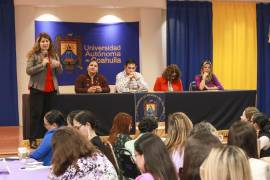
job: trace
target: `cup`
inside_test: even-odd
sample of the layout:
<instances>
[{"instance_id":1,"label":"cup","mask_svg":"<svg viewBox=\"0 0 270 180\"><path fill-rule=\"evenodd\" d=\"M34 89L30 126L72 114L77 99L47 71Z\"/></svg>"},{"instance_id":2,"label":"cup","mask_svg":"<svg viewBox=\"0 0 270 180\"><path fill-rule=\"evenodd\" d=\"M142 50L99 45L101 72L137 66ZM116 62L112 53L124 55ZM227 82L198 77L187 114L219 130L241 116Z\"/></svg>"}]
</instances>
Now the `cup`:
<instances>
[{"instance_id":1,"label":"cup","mask_svg":"<svg viewBox=\"0 0 270 180\"><path fill-rule=\"evenodd\" d=\"M19 147L18 150L18 154L20 161L22 159L26 159L26 158L28 155L28 151L26 147Z\"/></svg>"}]
</instances>

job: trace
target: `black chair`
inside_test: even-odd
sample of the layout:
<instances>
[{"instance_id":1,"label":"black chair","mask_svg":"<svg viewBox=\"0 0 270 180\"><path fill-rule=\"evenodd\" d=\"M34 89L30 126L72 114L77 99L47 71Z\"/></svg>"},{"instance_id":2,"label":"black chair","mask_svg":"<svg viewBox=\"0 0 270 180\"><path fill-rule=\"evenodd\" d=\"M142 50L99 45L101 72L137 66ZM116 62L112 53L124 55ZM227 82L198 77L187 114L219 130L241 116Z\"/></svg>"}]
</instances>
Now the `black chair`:
<instances>
[{"instance_id":1,"label":"black chair","mask_svg":"<svg viewBox=\"0 0 270 180\"><path fill-rule=\"evenodd\" d=\"M193 81L191 83L190 81L189 87L189 91L197 91L198 89L196 85L196 83L197 82Z\"/></svg>"},{"instance_id":2,"label":"black chair","mask_svg":"<svg viewBox=\"0 0 270 180\"><path fill-rule=\"evenodd\" d=\"M107 142L104 142L104 147L103 151L105 152L103 152L109 160L113 165L116 170L116 171L118 175L119 179L122 179L122 174L121 174L117 159L114 152L113 148L110 142L109 141L105 141Z\"/></svg>"},{"instance_id":3,"label":"black chair","mask_svg":"<svg viewBox=\"0 0 270 180\"><path fill-rule=\"evenodd\" d=\"M122 175L127 178L131 178L134 179L141 174L132 156L131 152L126 149L122 148L119 152L119 162L120 168L122 171Z\"/></svg>"}]
</instances>

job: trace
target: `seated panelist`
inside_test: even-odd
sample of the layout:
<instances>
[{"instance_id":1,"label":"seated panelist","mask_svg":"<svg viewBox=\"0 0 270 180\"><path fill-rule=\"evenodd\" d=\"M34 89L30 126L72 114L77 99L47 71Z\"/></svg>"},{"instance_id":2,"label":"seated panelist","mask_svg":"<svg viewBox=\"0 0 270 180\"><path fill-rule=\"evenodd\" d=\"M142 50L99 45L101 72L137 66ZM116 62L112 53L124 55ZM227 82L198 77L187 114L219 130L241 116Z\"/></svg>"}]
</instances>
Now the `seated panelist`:
<instances>
[{"instance_id":1,"label":"seated panelist","mask_svg":"<svg viewBox=\"0 0 270 180\"><path fill-rule=\"evenodd\" d=\"M117 92L121 93L126 92L137 92L148 91L148 86L143 77L139 72L136 72L136 65L134 61L132 60L128 60L126 63L123 71L117 74L116 79L116 88Z\"/></svg>"},{"instance_id":2,"label":"seated panelist","mask_svg":"<svg viewBox=\"0 0 270 180\"><path fill-rule=\"evenodd\" d=\"M182 81L180 79L180 75L181 73L179 67L175 64L171 64L166 68L162 74L162 76L157 78L154 87L154 91L183 91Z\"/></svg>"},{"instance_id":3,"label":"seated panelist","mask_svg":"<svg viewBox=\"0 0 270 180\"><path fill-rule=\"evenodd\" d=\"M86 74L82 74L78 76L75 82L75 92L78 93L106 93L110 92L110 89L107 82L106 78L102 75L98 73L98 64L96 60L92 60L89 64L87 69L87 73Z\"/></svg>"},{"instance_id":4,"label":"seated panelist","mask_svg":"<svg viewBox=\"0 0 270 180\"><path fill-rule=\"evenodd\" d=\"M212 64L210 61L206 60L202 62L201 66L201 70L200 74L195 76L195 80L197 89L202 91L203 90L224 90L223 86L221 84L218 80L215 74L213 74L212 69Z\"/></svg>"}]
</instances>

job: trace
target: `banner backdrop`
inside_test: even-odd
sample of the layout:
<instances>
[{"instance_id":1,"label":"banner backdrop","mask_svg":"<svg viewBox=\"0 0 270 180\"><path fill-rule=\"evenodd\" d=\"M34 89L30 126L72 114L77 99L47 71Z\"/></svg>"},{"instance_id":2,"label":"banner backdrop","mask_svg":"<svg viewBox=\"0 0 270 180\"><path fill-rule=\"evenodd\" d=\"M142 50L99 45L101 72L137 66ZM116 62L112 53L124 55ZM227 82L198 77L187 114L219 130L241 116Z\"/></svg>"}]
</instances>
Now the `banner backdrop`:
<instances>
[{"instance_id":1,"label":"banner backdrop","mask_svg":"<svg viewBox=\"0 0 270 180\"><path fill-rule=\"evenodd\" d=\"M58 78L60 85L73 85L77 76L82 73L86 73L89 61L96 59L99 64L99 72L107 78L109 84L115 84L115 78L118 73L123 70L123 67L127 59L133 59L137 65L137 71L140 71L139 66L139 22L129 22L112 24L90 23L57 22L45 21L35 21L35 37L37 37L40 32L46 32L51 36L58 51L64 71Z\"/></svg>"}]
</instances>

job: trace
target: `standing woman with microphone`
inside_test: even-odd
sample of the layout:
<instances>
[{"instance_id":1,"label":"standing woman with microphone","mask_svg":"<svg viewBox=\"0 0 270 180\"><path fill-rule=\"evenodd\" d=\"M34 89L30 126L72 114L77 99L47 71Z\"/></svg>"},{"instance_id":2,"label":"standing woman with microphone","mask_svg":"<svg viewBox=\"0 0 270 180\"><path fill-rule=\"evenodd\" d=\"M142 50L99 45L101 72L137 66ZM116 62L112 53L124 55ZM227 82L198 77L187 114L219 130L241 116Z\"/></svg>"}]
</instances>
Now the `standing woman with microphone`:
<instances>
[{"instance_id":1,"label":"standing woman with microphone","mask_svg":"<svg viewBox=\"0 0 270 180\"><path fill-rule=\"evenodd\" d=\"M49 107L52 96L56 95L58 88L58 83L56 77L57 74L63 71L59 58L54 49L53 46L51 37L46 33L40 33L31 51L27 55L27 65L26 72L30 77L29 83L28 87L30 91L30 108L31 112L30 119L31 117L30 126L30 137L29 139L31 148L37 148L36 138L42 138L46 130L43 126L43 118L46 112L50 111Z\"/></svg>"}]
</instances>

